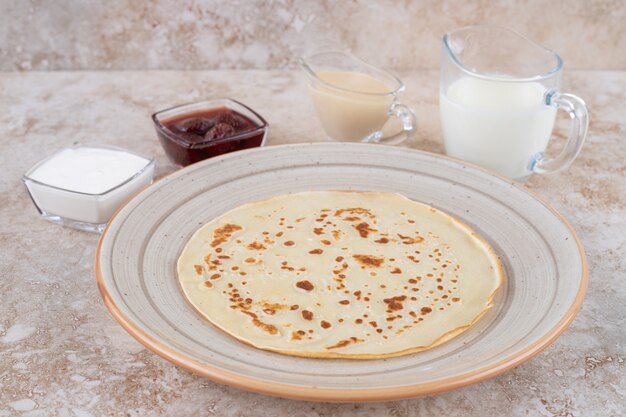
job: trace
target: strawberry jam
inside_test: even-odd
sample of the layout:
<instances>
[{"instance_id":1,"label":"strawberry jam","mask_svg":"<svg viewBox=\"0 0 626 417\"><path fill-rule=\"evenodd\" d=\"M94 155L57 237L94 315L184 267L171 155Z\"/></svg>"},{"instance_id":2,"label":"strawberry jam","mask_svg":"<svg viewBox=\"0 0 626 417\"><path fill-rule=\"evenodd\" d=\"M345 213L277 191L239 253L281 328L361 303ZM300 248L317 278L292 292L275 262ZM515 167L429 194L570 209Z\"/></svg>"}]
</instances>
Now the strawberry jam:
<instances>
[{"instance_id":1,"label":"strawberry jam","mask_svg":"<svg viewBox=\"0 0 626 417\"><path fill-rule=\"evenodd\" d=\"M220 100L224 105L201 109L195 104L167 110L157 113L153 117L159 139L166 153L171 161L178 166L185 166L215 156L239 150L262 146L267 130L267 124L260 116L241 104L232 100ZM242 112L230 108L238 106ZM186 107L190 107L188 112L184 111ZM210 105L212 103L197 103Z\"/></svg>"}]
</instances>

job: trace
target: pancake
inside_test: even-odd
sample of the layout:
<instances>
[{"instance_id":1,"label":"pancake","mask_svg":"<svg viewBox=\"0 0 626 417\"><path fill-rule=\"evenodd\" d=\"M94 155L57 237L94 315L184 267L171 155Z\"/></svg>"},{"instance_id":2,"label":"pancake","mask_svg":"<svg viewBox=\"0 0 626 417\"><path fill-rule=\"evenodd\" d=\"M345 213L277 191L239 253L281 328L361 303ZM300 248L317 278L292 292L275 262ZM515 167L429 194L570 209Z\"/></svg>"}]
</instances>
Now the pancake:
<instances>
[{"instance_id":1,"label":"pancake","mask_svg":"<svg viewBox=\"0 0 626 417\"><path fill-rule=\"evenodd\" d=\"M466 225L446 213L398 194L380 192L312 191L279 196L237 207L206 224L193 235L183 250L177 264L178 278L183 291L190 303L215 326L236 338L257 348L297 356L321 358L378 359L419 352L441 344L469 328L492 306L492 299L504 280L501 265L494 251Z\"/></svg>"}]
</instances>

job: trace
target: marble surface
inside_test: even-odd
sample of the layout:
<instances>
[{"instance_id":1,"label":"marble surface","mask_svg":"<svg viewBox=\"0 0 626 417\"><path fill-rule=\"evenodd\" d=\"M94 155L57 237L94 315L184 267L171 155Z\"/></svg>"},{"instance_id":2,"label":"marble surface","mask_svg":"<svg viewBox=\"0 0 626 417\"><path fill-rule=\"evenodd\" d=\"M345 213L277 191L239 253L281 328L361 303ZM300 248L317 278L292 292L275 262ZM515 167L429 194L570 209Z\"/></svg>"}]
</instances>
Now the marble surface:
<instances>
[{"instance_id":1,"label":"marble surface","mask_svg":"<svg viewBox=\"0 0 626 417\"><path fill-rule=\"evenodd\" d=\"M626 116L622 108L626 98L626 71L571 71L565 74L564 88L586 98L592 115L588 141L579 158L566 173L534 177L527 185L549 199L572 223L587 250L590 274L589 292L581 311L569 329L541 354L515 369L491 380L438 396L375 404L334 404L291 401L245 392L197 377L152 354L132 338L110 317L96 289L93 264L97 235L60 227L40 219L19 179L24 172L44 156L76 142L116 145L157 156L159 177L175 170L166 160L151 125L150 113L170 105L201 99L228 96L238 98L259 111L271 124L269 144L326 140L317 123L297 72L287 71L158 71L150 72L96 72L0 73L0 165L4 171L0 178L0 416L308 416L465 416L542 416L561 417L620 416L626 413L625 343L626 255ZM419 135L405 146L437 152L442 152L437 107L438 71L406 71L398 73L407 83L404 101L415 108L420 120ZM561 116L554 146L561 146L568 122Z\"/></svg>"},{"instance_id":2,"label":"marble surface","mask_svg":"<svg viewBox=\"0 0 626 417\"><path fill-rule=\"evenodd\" d=\"M0 70L157 69L295 69L299 54L326 46L348 48L363 59L387 68L439 68L440 38L446 32L469 25L488 23L507 26L562 54L568 68L583 69L626 69L626 4L623 0L517 1L457 0L355 0L351 1L309 0L198 0L191 2L164 0L149 1L117 0L50 1L34 0L15 1L3 0L0 4Z\"/></svg>"}]
</instances>

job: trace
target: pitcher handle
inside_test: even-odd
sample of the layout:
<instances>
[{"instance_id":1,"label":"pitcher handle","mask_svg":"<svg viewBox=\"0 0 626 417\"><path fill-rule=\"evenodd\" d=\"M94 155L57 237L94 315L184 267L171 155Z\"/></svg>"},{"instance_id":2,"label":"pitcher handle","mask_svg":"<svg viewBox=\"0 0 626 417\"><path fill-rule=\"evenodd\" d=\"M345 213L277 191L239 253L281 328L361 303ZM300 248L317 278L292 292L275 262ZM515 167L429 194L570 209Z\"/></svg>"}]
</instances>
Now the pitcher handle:
<instances>
[{"instance_id":1,"label":"pitcher handle","mask_svg":"<svg viewBox=\"0 0 626 417\"><path fill-rule=\"evenodd\" d=\"M383 144L394 145L401 143L415 134L417 126L416 116L412 109L400 103L393 103L390 107L388 111L389 116L398 117L402 123L402 130L395 134L384 138L382 132L375 132L363 140L366 142L374 142Z\"/></svg>"},{"instance_id":2,"label":"pitcher handle","mask_svg":"<svg viewBox=\"0 0 626 417\"><path fill-rule=\"evenodd\" d=\"M586 137L589 122L587 106L581 98L575 95L551 91L546 94L545 103L550 106L563 110L568 113L571 120L571 126L567 141L564 148L558 156L554 158L545 158L543 152L536 155L529 166L530 170L536 173L551 173L560 171L568 167L578 155L581 150Z\"/></svg>"}]
</instances>

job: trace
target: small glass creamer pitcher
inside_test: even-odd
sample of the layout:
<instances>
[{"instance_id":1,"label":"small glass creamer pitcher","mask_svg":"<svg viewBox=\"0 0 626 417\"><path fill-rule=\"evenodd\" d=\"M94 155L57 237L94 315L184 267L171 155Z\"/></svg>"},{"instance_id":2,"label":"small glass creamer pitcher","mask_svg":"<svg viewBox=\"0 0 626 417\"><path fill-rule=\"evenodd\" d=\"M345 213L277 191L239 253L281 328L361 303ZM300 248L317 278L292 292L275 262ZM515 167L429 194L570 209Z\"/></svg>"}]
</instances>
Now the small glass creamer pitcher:
<instances>
[{"instance_id":1,"label":"small glass creamer pitcher","mask_svg":"<svg viewBox=\"0 0 626 417\"><path fill-rule=\"evenodd\" d=\"M412 136L416 130L416 121L414 112L408 107L398 102L398 94L405 89L402 81L390 73L374 67L362 61L349 53L341 51L323 51L300 59L301 67L306 76L309 94L323 129L333 139L340 141L355 141L397 144ZM403 125L401 131L391 136L384 136L381 130L391 116L398 117Z\"/></svg>"},{"instance_id":2,"label":"small glass creamer pitcher","mask_svg":"<svg viewBox=\"0 0 626 417\"><path fill-rule=\"evenodd\" d=\"M475 163L517 180L524 181L534 173L545 173L554 172L567 168L581 151L588 127L588 113L584 101L577 96L560 92L560 85L563 63L558 54L531 41L513 31L501 27L484 25L464 28L443 36L443 52L440 83L440 115L445 148L448 155ZM544 154L553 130L557 109L566 110L571 120L571 127L568 139L562 152L554 158L547 158Z\"/></svg>"}]
</instances>

